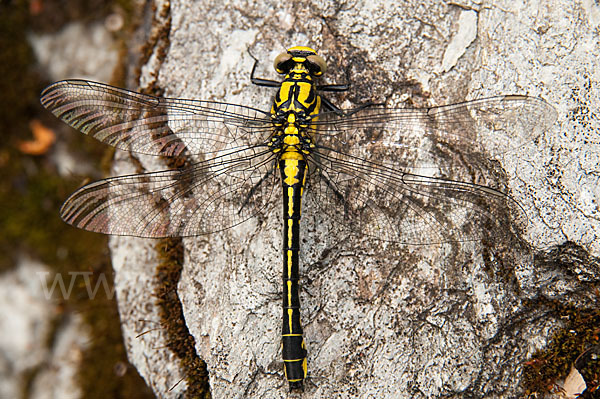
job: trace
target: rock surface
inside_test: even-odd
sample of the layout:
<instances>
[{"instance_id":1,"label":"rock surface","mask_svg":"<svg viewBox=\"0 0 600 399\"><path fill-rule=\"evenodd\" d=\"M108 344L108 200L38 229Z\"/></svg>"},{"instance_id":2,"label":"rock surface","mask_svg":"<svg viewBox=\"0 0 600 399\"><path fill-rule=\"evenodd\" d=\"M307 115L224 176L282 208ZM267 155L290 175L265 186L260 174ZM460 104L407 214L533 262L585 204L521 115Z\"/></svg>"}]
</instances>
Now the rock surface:
<instances>
[{"instance_id":1,"label":"rock surface","mask_svg":"<svg viewBox=\"0 0 600 399\"><path fill-rule=\"evenodd\" d=\"M37 399L55 398L74 399L79 398L81 394L75 382L75 375L81 359L81 355L90 337L78 314L63 319L59 325L53 325L58 317L59 307L53 299L70 294L69 281L58 282L56 278L46 286L46 281L53 277L47 267L30 259L22 258L13 270L0 276L0 312L3 316L0 325L0 351L2 355L0 367L0 397L4 398L19 397L26 389L30 390L30 397ZM47 342L50 336L55 338L50 344ZM58 329L53 333L52 328Z\"/></svg>"},{"instance_id":2,"label":"rock surface","mask_svg":"<svg viewBox=\"0 0 600 399\"><path fill-rule=\"evenodd\" d=\"M372 101L397 105L410 98L415 105L436 105L499 94L518 93L542 97L559 111L557 123L535 140L500 157L501 180L526 211L530 221L524 233L490 243L394 248L393 255L327 228L313 208L305 206L302 231L301 294L310 375L303 398L368 397L420 398L445 396L495 398L519 397L522 365L535 350L544 346L557 323L525 309L524 299L542 296L567 299L589 306L591 299L581 292L581 280L598 281L597 271L578 263L576 272L540 266L538 256L570 240L596 258L600 253L598 216L600 137L598 116L600 69L600 7L593 1L546 3L508 0L482 3L428 2L395 4L385 1L347 3L306 1L262 3L235 1L170 2L169 46L163 60L157 52L143 70L142 86L155 80L168 96L224 101L268 109L272 91L251 85L248 78L253 61L247 49L261 61L256 75L276 79L269 66L276 55L291 45L305 44L317 49L330 64L329 82L352 82L352 88L341 107ZM189 330L195 338L197 352L208 364L212 394L216 398L288 398L280 352L281 294L280 203L275 201L268 216L211 236L184 240L186 252L184 271L178 288ZM137 239L119 238L112 241L120 310L127 320L144 320L152 311L152 287L140 288L138 271L153 266L152 246ZM182 373L167 355L158 355L146 341L135 337L141 332L126 321L124 327L132 360L160 397L178 397L183 386L170 390ZM141 158L143 165L154 170L162 166ZM158 14L168 3L156 1Z\"/></svg>"}]
</instances>

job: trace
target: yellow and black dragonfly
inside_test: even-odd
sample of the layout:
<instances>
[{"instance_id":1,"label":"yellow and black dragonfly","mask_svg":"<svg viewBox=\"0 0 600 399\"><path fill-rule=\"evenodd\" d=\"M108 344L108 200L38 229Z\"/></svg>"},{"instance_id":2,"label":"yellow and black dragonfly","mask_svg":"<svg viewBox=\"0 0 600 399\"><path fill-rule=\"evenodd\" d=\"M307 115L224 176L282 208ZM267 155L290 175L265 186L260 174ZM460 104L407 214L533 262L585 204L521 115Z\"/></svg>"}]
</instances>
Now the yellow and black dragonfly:
<instances>
[{"instance_id":1,"label":"yellow and black dragonfly","mask_svg":"<svg viewBox=\"0 0 600 399\"><path fill-rule=\"evenodd\" d=\"M507 95L430 108L389 108L374 104L342 111L321 95L325 92L347 91L347 85L319 85L314 81L326 71L326 62L310 47L296 46L277 56L274 69L284 77L282 81L254 78L255 62L251 77L253 83L278 89L270 111L221 102L156 97L89 81L75 80L60 81L43 90L41 103L58 117L85 134L122 150L165 157L184 157L190 162L178 169L109 178L82 187L68 198L61 209L62 219L78 228L108 234L158 238L206 235L229 228L264 214L276 197L283 200L283 358L290 389L301 388L307 375L307 354L300 321L299 268L301 200L306 202L348 232L398 244L428 244L476 240L495 226L501 214L519 219L525 215L519 205L503 191L485 185L449 179L450 171L432 161L440 153L459 148L493 157L515 148L549 128L556 118L555 110L543 100L521 95ZM482 131L488 132L483 143L480 137Z\"/></svg>"}]
</instances>

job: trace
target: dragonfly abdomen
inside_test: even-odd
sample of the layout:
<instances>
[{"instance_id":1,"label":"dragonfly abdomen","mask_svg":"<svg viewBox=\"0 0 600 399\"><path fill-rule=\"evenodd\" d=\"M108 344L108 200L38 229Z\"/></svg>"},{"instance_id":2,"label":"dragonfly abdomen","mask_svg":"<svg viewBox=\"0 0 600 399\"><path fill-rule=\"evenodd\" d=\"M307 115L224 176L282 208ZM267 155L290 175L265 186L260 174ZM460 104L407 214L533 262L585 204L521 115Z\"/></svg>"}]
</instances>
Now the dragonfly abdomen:
<instances>
[{"instance_id":1,"label":"dragonfly abdomen","mask_svg":"<svg viewBox=\"0 0 600 399\"><path fill-rule=\"evenodd\" d=\"M307 169L306 161L301 159L284 159L279 161L279 168L281 172L283 192L283 231L283 311L282 350L286 376L292 389L301 388L307 372L306 348L303 338L303 332L300 319L299 278L299 241L302 193Z\"/></svg>"}]
</instances>

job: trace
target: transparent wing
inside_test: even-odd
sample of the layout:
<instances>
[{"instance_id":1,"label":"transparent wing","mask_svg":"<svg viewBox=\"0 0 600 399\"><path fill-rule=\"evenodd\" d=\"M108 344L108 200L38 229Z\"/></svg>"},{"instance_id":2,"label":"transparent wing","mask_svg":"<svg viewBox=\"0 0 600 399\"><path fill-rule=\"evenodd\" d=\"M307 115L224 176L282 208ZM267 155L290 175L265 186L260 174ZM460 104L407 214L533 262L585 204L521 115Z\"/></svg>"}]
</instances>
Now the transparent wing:
<instances>
[{"instance_id":1,"label":"transparent wing","mask_svg":"<svg viewBox=\"0 0 600 399\"><path fill-rule=\"evenodd\" d=\"M257 143L266 138L271 132L271 121L268 113L253 108L224 103L181 99L160 98L110 86L105 84L82 80L64 80L51 85L42 92L41 99L42 105L74 128L107 144L123 150L146 154L166 156L178 156L186 149L193 154L209 154L232 149L241 146L249 136L253 143Z\"/></svg>"},{"instance_id":2,"label":"transparent wing","mask_svg":"<svg viewBox=\"0 0 600 399\"><path fill-rule=\"evenodd\" d=\"M341 115L330 112L321 114L315 125L314 136L325 146L329 146L328 141L333 136L337 142L342 142L351 147L376 142L380 145L403 149L406 156L404 160L398 160L397 165L411 166L417 157L423 140L428 140L435 144L441 143L459 152L475 152L484 153L492 158L518 148L551 127L557 115L553 107L541 99L520 95L505 95L443 106L424 108L386 108L379 106L374 106L348 111Z\"/></svg>"},{"instance_id":3,"label":"transparent wing","mask_svg":"<svg viewBox=\"0 0 600 399\"><path fill-rule=\"evenodd\" d=\"M408 173L394 167L393 160L388 166L352 156L335 150L319 148L310 157L313 171L308 180L306 194L307 200L348 232L385 241L407 244L429 244L475 240L482 238L486 231L504 231L497 228L509 218L514 222L526 223L526 216L518 203L502 192L482 185Z\"/></svg>"},{"instance_id":4,"label":"transparent wing","mask_svg":"<svg viewBox=\"0 0 600 399\"><path fill-rule=\"evenodd\" d=\"M525 96L511 95L494 97L439 107L394 109L375 106L348 111L341 115L330 113L320 115L313 133L317 145L310 157L313 172L310 176L307 189L307 202L311 201L324 213L346 230L386 241L410 244L420 244L477 240L490 231L501 232L499 226L508 221L525 224L527 220L525 213L518 203L501 191L485 185L451 180L443 176L472 176L479 160L497 156L517 148L549 128L557 116L554 108L540 99Z\"/></svg>"},{"instance_id":5,"label":"transparent wing","mask_svg":"<svg viewBox=\"0 0 600 399\"><path fill-rule=\"evenodd\" d=\"M82 229L109 234L157 238L162 237L203 235L229 228L265 211L277 184L273 153L260 147L254 147L230 152L186 168L110 178L84 186L69 197L61 208L61 217L68 223Z\"/></svg>"}]
</instances>

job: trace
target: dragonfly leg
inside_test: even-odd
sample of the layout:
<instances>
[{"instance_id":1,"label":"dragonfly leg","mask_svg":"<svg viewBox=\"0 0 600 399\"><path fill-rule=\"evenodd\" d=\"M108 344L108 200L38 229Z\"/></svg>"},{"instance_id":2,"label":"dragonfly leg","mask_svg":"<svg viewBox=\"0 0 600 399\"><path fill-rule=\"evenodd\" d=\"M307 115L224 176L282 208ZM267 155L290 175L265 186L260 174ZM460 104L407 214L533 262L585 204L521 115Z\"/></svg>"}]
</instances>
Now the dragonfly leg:
<instances>
[{"instance_id":1,"label":"dragonfly leg","mask_svg":"<svg viewBox=\"0 0 600 399\"><path fill-rule=\"evenodd\" d=\"M342 115L345 113L341 109L332 103L326 98L324 96L320 96L321 98L321 103L322 109L336 113L338 115Z\"/></svg>"},{"instance_id":2,"label":"dragonfly leg","mask_svg":"<svg viewBox=\"0 0 600 399\"><path fill-rule=\"evenodd\" d=\"M249 47L247 50L249 55L253 58L254 62L251 72L250 79L252 84L259 86L266 87L280 87L281 83L280 81L271 80L262 78L257 78L254 76L256 68L258 64L258 59L251 54Z\"/></svg>"},{"instance_id":3,"label":"dragonfly leg","mask_svg":"<svg viewBox=\"0 0 600 399\"><path fill-rule=\"evenodd\" d=\"M338 115L345 115L347 116L352 115L366 108L373 106L381 106L385 104L380 103L376 103L370 102L363 104L356 108L346 111L342 110L323 96L321 96L321 103L324 110L333 112Z\"/></svg>"},{"instance_id":4,"label":"dragonfly leg","mask_svg":"<svg viewBox=\"0 0 600 399\"><path fill-rule=\"evenodd\" d=\"M361 105L356 108L354 108L350 110L345 111L345 115L352 115L366 108L374 106L383 106L386 104L380 103L367 102L367 103Z\"/></svg>"},{"instance_id":5,"label":"dragonfly leg","mask_svg":"<svg viewBox=\"0 0 600 399\"><path fill-rule=\"evenodd\" d=\"M350 84L328 84L324 85L317 85L317 91L336 92L344 92L349 90L350 86Z\"/></svg>"}]
</instances>

